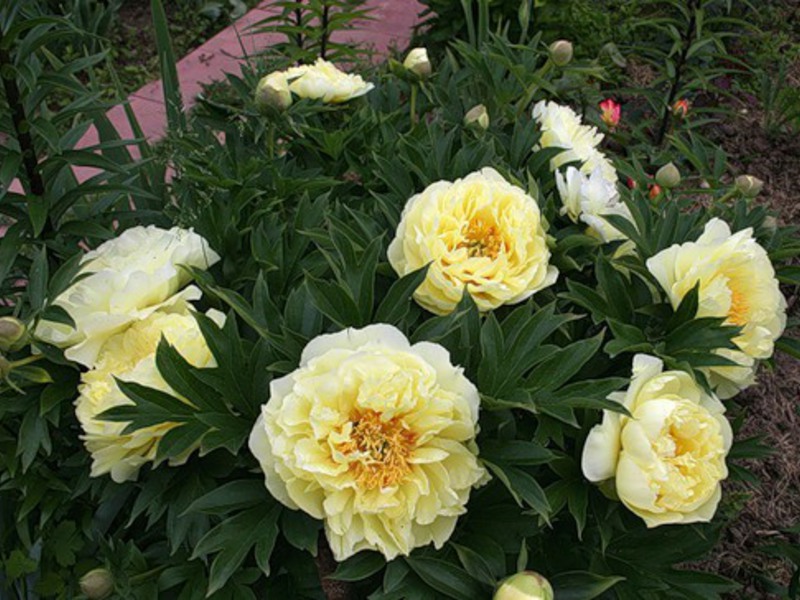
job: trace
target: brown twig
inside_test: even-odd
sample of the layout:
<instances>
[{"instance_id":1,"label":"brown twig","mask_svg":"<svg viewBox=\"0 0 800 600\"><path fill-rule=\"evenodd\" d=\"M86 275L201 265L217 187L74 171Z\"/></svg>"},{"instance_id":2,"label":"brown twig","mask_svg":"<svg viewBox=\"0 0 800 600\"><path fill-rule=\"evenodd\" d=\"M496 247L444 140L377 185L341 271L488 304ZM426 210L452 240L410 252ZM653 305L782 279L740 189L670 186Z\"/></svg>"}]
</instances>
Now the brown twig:
<instances>
[{"instance_id":1,"label":"brown twig","mask_svg":"<svg viewBox=\"0 0 800 600\"><path fill-rule=\"evenodd\" d=\"M675 66L675 76L670 89L656 141L656 146L661 146L666 135L668 126L672 115L672 106L675 101L682 82L683 70L688 58L688 54L693 44L695 31L698 6L696 0L690 0L688 10L692 12L685 32L682 36L683 40L683 47Z\"/></svg>"},{"instance_id":2,"label":"brown twig","mask_svg":"<svg viewBox=\"0 0 800 600\"><path fill-rule=\"evenodd\" d=\"M328 578L336 569L337 563L333 557L330 547L324 534L324 532L320 532L318 543L318 552L315 560L323 591L327 600L355 600L355 594L351 584L345 582L333 580Z\"/></svg>"}]
</instances>

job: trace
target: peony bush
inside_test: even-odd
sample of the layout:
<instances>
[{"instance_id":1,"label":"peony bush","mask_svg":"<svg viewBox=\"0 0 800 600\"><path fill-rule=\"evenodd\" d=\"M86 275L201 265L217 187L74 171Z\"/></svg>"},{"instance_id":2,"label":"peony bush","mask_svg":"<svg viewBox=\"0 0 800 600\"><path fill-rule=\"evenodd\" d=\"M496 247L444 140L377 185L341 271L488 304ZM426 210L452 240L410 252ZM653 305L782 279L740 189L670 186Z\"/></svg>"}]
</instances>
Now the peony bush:
<instances>
[{"instance_id":1,"label":"peony bush","mask_svg":"<svg viewBox=\"0 0 800 600\"><path fill-rule=\"evenodd\" d=\"M201 104L188 126L174 128L162 155L134 163L132 173L147 181L151 161L164 160L174 173L169 184L95 203L93 198L60 213L53 204L43 223L19 209L0 247L7 254L0 333L3 386L0 407L0 536L3 568L0 589L14 597L161 598L579 599L719 598L738 584L690 564L708 554L739 507L728 482L749 480L739 460L760 455L758 442L739 436L739 391L754 384L777 348L786 349L787 304L779 283L796 284L790 262L800 251L795 230L778 225L758 201L754 178L704 181L677 143L662 164L644 167L609 148L596 123L617 126L626 117L612 104L581 112L575 98L599 71L596 64L575 62L570 42L513 44L498 34L477 46L455 41L440 62L421 47L387 66L267 63L231 79L233 99ZM647 179L648 170L659 173L650 187L620 183ZM74 233L84 217L94 224Z\"/></svg>"}]
</instances>

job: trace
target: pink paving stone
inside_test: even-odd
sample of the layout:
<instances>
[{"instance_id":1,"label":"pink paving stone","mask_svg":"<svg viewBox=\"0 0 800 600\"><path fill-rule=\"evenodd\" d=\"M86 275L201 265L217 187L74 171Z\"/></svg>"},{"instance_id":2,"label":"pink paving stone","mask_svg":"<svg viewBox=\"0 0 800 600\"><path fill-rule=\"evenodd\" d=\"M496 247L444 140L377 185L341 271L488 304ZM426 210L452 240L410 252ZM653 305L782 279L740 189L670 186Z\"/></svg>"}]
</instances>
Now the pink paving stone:
<instances>
[{"instance_id":1,"label":"pink paving stone","mask_svg":"<svg viewBox=\"0 0 800 600\"><path fill-rule=\"evenodd\" d=\"M204 84L223 79L226 73L238 73L242 61L284 38L281 34L255 33L250 29L252 25L281 11L271 0L266 0L234 23L183 58L177 65L184 106L186 110L193 105ZM374 50L379 58L386 55L393 47L402 48L410 41L413 26L419 21L419 15L424 7L416 0L369 0L364 7L370 9L370 19L358 20L356 29L334 33L333 40L342 43L358 43ZM166 118L161 81L157 80L147 84L130 96L129 101L146 139L152 143L163 137L166 130ZM116 106L106 114L123 139L134 137L123 106ZM98 134L91 127L78 143L77 149L98 144ZM80 183L93 176L99 171L86 167L75 167L74 172ZM10 191L23 192L19 181L15 180L10 187ZM138 148L133 144L128 147L135 159L139 157Z\"/></svg>"},{"instance_id":2,"label":"pink paving stone","mask_svg":"<svg viewBox=\"0 0 800 600\"><path fill-rule=\"evenodd\" d=\"M243 60L258 53L270 45L283 39L283 35L271 33L252 33L251 26L271 16L274 12L254 9L185 57L178 64L178 75L181 86L182 98L185 110L194 105L198 94L202 91L203 86L217 80L224 79L225 73L238 73ZM163 102L163 93L161 81L155 80L132 94L133 97L159 102Z\"/></svg>"}]
</instances>

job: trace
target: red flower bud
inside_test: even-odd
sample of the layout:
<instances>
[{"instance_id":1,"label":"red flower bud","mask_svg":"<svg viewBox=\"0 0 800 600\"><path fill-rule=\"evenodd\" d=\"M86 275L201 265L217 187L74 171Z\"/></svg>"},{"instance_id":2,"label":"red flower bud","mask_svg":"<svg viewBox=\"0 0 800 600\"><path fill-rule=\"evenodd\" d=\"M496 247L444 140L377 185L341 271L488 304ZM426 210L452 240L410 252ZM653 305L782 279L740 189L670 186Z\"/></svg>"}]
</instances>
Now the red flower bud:
<instances>
[{"instance_id":1,"label":"red flower bud","mask_svg":"<svg viewBox=\"0 0 800 600\"><path fill-rule=\"evenodd\" d=\"M679 99L673 104L672 109L673 115L678 118L682 119L686 117L690 109L690 102L686 99Z\"/></svg>"},{"instance_id":2,"label":"red flower bud","mask_svg":"<svg viewBox=\"0 0 800 600\"><path fill-rule=\"evenodd\" d=\"M601 111L601 119L606 126L613 130L619 123L621 118L621 105L609 98L600 103L599 107Z\"/></svg>"}]
</instances>

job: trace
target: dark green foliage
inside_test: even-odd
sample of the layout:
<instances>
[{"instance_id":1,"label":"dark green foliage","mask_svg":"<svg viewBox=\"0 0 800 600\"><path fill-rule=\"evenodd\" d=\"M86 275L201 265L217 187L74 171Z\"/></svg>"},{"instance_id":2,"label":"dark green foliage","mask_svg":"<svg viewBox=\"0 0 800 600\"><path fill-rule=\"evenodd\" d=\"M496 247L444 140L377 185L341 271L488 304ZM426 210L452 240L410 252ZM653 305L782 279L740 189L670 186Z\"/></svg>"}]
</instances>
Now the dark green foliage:
<instances>
[{"instance_id":1,"label":"dark green foliage","mask_svg":"<svg viewBox=\"0 0 800 600\"><path fill-rule=\"evenodd\" d=\"M270 498L246 441L274 379L296 370L305 343L320 334L382 321L397 326L413 340L442 344L481 392L479 455L493 478L473 493L450 541L440 550L428 547L388 563L377 553L363 552L340 564L329 576L351 584L355 598L489 598L497 581L519 569L532 568L550 577L559 598L716 598L738 586L720 577L675 566L708 554L736 507L727 506L711 524L651 529L584 479L579 464L585 436L604 410L626 411L608 395L628 386L632 354L645 351L704 380L699 368L726 363L713 350L730 346L738 331L718 319L698 318L696 292L673 308L646 268L646 260L667 247L696 239L708 217L721 216L736 230L752 226L786 284L798 284L797 267L789 263L800 251L795 230L770 226L767 211L735 197L726 182L726 157L693 131L674 132L666 149L652 145L653 128L635 134L620 171L642 181L641 189L624 193L635 221L608 218L633 244L604 244L562 214L549 163L557 150L535 150L540 134L530 115L531 102L552 97L590 105L605 73L597 61L577 60L564 70L548 70L542 27L525 25L524 3L497 3L502 19L515 19L510 40L480 1L472 15L472 39L450 43L428 82L414 83L385 67L362 71L377 87L368 96L337 107L301 100L284 113L260 114L252 95L263 67L252 65L229 77L226 98L203 101L189 120L170 105L171 135L157 151L139 139L143 160L135 161L109 128L97 95L82 87L78 73L100 63L102 55L64 64L47 51L49 40L75 33L70 23L22 9L0 13L5 72L12 72L31 133L27 142L14 115L3 111L0 124L7 137L0 148L1 211L11 225L0 242L0 289L5 309L32 325L43 315L69 325L69 316L51 305L78 272L78 242L93 246L135 223L173 223L199 231L223 258L211 271L189 270L205 294L202 307L226 311L224 327L197 312L196 316L217 365L197 370L163 339L155 356L159 372L179 397L119 380L131 403L104 413L132 430L167 421L176 424L158 445L159 462L188 458L182 466L144 468L137 483L114 484L106 477L92 479L72 406L80 373L49 346L30 365L22 351L7 357L15 363L0 398L0 590L14 597L74 597L79 575L102 564L112 570L120 598L322 598L319 567L321 523ZM450 315L433 317L412 300L425 269L398 279L385 255L407 200L433 181L455 179L489 165L536 198L546 219L559 282L524 302L481 315L468 294ZM284 19L301 5L284 2L285 15L268 25L288 34L287 57L306 61L321 52L324 39L304 25L331 6L337 29L361 14L353 2L303 4L300 30ZM710 208L692 212L695 190L688 186L650 200L642 177L652 159L682 154L690 181L707 180ZM179 95L160 1L153 0L167 95L175 101ZM486 105L492 122L486 132L463 126L464 113L478 102ZM72 147L90 122L100 130L100 154ZM764 456L758 440L740 440L731 452L732 461ZM46 97L57 87L75 95L74 104L54 114ZM95 165L102 172L79 185L68 166ZM764 549L798 562L788 541ZM709 64L716 37L691 53ZM533 15L557 14L557 5L546 1L544 8L527 4ZM412 84L419 86L415 124L408 103ZM646 39L663 52L663 27ZM19 176L26 193L14 195L5 188ZM784 339L778 347L797 354L797 340ZM731 464L733 476L749 482L745 468ZM169 188L163 183L167 162L175 169ZM663 89L651 109L662 116ZM54 124L69 132L53 136Z\"/></svg>"}]
</instances>

